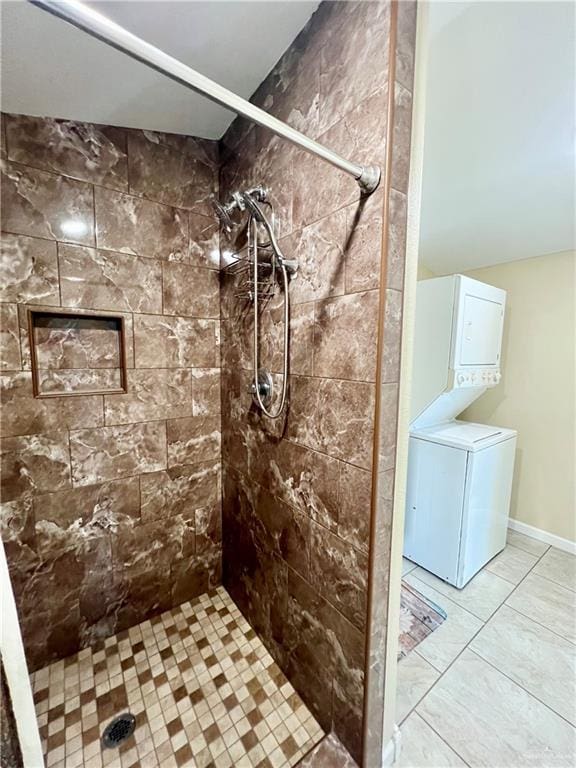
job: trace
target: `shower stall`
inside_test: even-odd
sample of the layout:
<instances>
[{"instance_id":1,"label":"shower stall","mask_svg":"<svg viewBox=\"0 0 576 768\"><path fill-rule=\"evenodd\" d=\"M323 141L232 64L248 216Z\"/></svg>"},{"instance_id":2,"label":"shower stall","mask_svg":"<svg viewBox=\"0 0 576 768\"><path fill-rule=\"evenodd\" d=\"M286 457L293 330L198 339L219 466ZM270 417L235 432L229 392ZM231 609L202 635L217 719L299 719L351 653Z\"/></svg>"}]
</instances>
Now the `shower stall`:
<instances>
[{"instance_id":1,"label":"shower stall","mask_svg":"<svg viewBox=\"0 0 576 768\"><path fill-rule=\"evenodd\" d=\"M15 723L13 746L25 768L41 768L172 766L283 768L296 765L379 765L390 736L383 717L386 652L396 640L387 630L392 504L394 480L416 4L389 2L323 2L247 103L80 3L39 0L29 12L70 28L77 42L87 33L238 113L220 140L35 113L2 104L2 237L1 280L2 348L1 529L8 576L2 581L18 613L2 636L2 673ZM22 647L30 678L29 688L17 656Z\"/></svg>"}]
</instances>

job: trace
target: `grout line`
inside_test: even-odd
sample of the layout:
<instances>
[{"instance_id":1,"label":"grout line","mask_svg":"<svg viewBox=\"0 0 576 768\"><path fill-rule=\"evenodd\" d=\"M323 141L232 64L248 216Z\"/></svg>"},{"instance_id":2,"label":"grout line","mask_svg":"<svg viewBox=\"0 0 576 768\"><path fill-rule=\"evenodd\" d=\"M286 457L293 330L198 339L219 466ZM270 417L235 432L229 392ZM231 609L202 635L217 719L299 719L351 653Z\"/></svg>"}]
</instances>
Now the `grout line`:
<instances>
[{"instance_id":1,"label":"grout line","mask_svg":"<svg viewBox=\"0 0 576 768\"><path fill-rule=\"evenodd\" d=\"M535 572L534 575L545 580L546 581L567 590L571 592L576 592L576 588L573 588L565 585L565 584L546 576L539 572ZM576 556L569 554L571 553L566 553L567 555L572 557L576 557ZM564 550L556 550L561 552Z\"/></svg>"},{"instance_id":2,"label":"grout line","mask_svg":"<svg viewBox=\"0 0 576 768\"><path fill-rule=\"evenodd\" d=\"M459 653L455 657L428 690L416 703L407 714L402 722L405 722L411 713L416 711L434 731L436 734L436 731L417 709L423 701L434 689L459 659L466 650L473 652L470 646L486 625L496 614L514 592L516 591L546 553L542 554L506 598L493 612L486 620L480 619L483 622L481 627L473 634ZM454 752L459 753L447 742L446 742Z\"/></svg>"},{"instance_id":3,"label":"grout line","mask_svg":"<svg viewBox=\"0 0 576 768\"><path fill-rule=\"evenodd\" d=\"M457 602L456 604L470 615L482 622L482 626L473 634L461 650L441 673L441 674L428 691L422 696L405 717L403 723L409 714L417 708L424 698L428 695L465 651L475 639L479 633L483 630L485 626L495 615L502 606L506 604L506 601L510 596L516 590L539 561L540 557L537 562L533 564L532 568L530 570L509 594L502 603L500 603L490 616L486 619L482 619L461 606ZM426 586L426 582L423 582Z\"/></svg>"},{"instance_id":4,"label":"grout line","mask_svg":"<svg viewBox=\"0 0 576 768\"><path fill-rule=\"evenodd\" d=\"M468 650L493 669L510 681L516 686L525 692L529 696L539 702L555 715L563 720L573 728L575 724L571 722L545 702L543 701L534 693L525 688L523 684L513 678L503 670L496 666L482 655L482 654L472 648L468 648Z\"/></svg>"}]
</instances>

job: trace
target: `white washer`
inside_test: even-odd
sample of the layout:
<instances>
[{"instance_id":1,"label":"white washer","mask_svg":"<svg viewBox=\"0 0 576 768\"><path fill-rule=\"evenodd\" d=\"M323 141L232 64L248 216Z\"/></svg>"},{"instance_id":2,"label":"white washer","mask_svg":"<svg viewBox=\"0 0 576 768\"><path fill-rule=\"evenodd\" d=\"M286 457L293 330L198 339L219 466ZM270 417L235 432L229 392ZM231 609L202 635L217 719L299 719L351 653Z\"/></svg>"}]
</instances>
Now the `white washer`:
<instances>
[{"instance_id":1,"label":"white washer","mask_svg":"<svg viewBox=\"0 0 576 768\"><path fill-rule=\"evenodd\" d=\"M409 444L409 459L404 552L406 557L447 582L461 588L491 559L505 547L517 435L515 430L453 420L443 424L412 429Z\"/></svg>"}]
</instances>

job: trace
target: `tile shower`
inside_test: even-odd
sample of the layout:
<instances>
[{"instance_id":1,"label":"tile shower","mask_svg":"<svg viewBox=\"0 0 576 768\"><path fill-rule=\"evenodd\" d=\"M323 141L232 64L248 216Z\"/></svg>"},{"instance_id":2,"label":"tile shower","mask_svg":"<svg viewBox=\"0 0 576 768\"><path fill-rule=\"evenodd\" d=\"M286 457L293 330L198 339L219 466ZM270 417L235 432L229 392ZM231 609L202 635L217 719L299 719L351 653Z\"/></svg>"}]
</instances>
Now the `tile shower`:
<instances>
[{"instance_id":1,"label":"tile shower","mask_svg":"<svg viewBox=\"0 0 576 768\"><path fill-rule=\"evenodd\" d=\"M219 141L8 114L2 120L2 530L49 766L102 765L294 765L327 731L333 731L358 762L362 757L367 634L382 647L387 620L383 608L369 609L369 579L379 583L387 572L396 421L415 11L412 4L400 3L397 25L388 3L324 3L253 96L253 102L340 152L389 167L389 182L363 202L353 181L239 118ZM219 232L209 200L259 182L270 188L283 250L300 265L291 287L290 400L286 417L270 423L253 408L250 393L250 324L219 261L243 245ZM127 393L107 392L116 366L104 341L82 318L95 316L124 319ZM75 312L77 324L50 327L36 339L37 374L56 397L33 397L28 310ZM127 709L137 715L136 737L120 751L100 750L99 739L106 720ZM263 311L262 353L276 376L281 372L279 307L274 300ZM378 501L370 527L373 466L378 474ZM384 658L379 654L371 684L378 688ZM377 457L373 455L376 399L379 403ZM375 745L364 739L365 762ZM389 242L382 269L382 238Z\"/></svg>"}]
</instances>

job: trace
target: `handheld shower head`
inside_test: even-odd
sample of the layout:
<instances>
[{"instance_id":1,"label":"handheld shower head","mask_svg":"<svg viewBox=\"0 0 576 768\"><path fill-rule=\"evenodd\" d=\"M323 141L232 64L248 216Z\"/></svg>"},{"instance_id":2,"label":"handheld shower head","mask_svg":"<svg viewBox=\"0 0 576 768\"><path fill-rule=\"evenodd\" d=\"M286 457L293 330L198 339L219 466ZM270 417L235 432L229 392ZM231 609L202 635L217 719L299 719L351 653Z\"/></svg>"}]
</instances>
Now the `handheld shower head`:
<instances>
[{"instance_id":1,"label":"handheld shower head","mask_svg":"<svg viewBox=\"0 0 576 768\"><path fill-rule=\"evenodd\" d=\"M242 199L245 206L250 212L253 217L259 223L265 223L265 218L261 209L254 197L250 192L242 192Z\"/></svg>"},{"instance_id":2,"label":"handheld shower head","mask_svg":"<svg viewBox=\"0 0 576 768\"><path fill-rule=\"evenodd\" d=\"M213 207L222 227L229 233L231 232L233 227L232 214L237 210L242 212L248 209L253 217L260 223L265 223L265 218L261 209L258 203L267 201L267 190L260 186L242 192L236 192L232 193L230 202L226 203L222 203L213 197L211 201Z\"/></svg>"}]
</instances>

